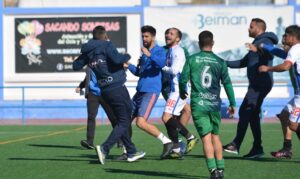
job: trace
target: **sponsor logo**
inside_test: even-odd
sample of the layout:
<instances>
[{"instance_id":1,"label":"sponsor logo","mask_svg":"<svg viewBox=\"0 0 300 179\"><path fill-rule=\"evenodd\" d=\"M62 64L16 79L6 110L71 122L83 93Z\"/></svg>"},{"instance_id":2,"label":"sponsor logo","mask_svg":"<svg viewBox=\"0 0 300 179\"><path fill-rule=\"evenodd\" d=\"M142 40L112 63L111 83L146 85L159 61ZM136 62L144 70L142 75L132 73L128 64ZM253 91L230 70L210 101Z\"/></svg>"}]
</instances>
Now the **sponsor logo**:
<instances>
[{"instance_id":1,"label":"sponsor logo","mask_svg":"<svg viewBox=\"0 0 300 179\"><path fill-rule=\"evenodd\" d=\"M107 78L98 80L98 84L103 87L104 86L108 85L109 84L113 81L113 77L109 76Z\"/></svg>"},{"instance_id":2,"label":"sponsor logo","mask_svg":"<svg viewBox=\"0 0 300 179\"><path fill-rule=\"evenodd\" d=\"M201 100L197 103L202 106L204 105L204 104L203 100Z\"/></svg>"},{"instance_id":3,"label":"sponsor logo","mask_svg":"<svg viewBox=\"0 0 300 179\"><path fill-rule=\"evenodd\" d=\"M247 21L247 17L245 16L236 16L224 15L206 16L202 14L198 14L197 17L197 24L199 29L201 29L207 26L223 26L228 25L232 26L239 25L243 25L248 24Z\"/></svg>"},{"instance_id":4,"label":"sponsor logo","mask_svg":"<svg viewBox=\"0 0 300 179\"><path fill-rule=\"evenodd\" d=\"M217 99L217 95L209 93L204 93L200 92L198 95L199 97L204 99L211 100L216 100Z\"/></svg>"}]
</instances>

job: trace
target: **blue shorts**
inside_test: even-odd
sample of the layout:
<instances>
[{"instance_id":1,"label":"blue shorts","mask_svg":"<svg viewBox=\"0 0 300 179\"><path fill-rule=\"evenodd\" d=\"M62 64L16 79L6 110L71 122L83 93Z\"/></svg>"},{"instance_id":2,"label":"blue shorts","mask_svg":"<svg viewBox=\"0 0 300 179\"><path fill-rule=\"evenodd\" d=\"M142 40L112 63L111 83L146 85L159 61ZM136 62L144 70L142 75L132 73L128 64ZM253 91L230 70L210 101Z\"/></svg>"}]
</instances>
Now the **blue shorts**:
<instances>
[{"instance_id":1,"label":"blue shorts","mask_svg":"<svg viewBox=\"0 0 300 179\"><path fill-rule=\"evenodd\" d=\"M133 118L136 117L143 117L144 119L148 119L155 104L159 96L159 95L155 93L145 92L136 92L132 99L133 103Z\"/></svg>"}]
</instances>

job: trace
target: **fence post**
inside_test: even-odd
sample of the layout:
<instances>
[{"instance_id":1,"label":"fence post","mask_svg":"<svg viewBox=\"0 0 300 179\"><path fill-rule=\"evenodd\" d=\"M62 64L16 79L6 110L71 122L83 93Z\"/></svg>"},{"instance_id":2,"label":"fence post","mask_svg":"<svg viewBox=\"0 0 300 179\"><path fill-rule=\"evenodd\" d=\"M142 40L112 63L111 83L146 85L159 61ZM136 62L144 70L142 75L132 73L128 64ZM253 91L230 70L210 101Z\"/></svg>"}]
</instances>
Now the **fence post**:
<instances>
[{"instance_id":1,"label":"fence post","mask_svg":"<svg viewBox=\"0 0 300 179\"><path fill-rule=\"evenodd\" d=\"M104 118L104 110L102 106L101 105L100 110L101 124L103 125L105 121Z\"/></svg>"},{"instance_id":2,"label":"fence post","mask_svg":"<svg viewBox=\"0 0 300 179\"><path fill-rule=\"evenodd\" d=\"M22 124L25 125L26 124L25 117L25 87L22 87Z\"/></svg>"}]
</instances>

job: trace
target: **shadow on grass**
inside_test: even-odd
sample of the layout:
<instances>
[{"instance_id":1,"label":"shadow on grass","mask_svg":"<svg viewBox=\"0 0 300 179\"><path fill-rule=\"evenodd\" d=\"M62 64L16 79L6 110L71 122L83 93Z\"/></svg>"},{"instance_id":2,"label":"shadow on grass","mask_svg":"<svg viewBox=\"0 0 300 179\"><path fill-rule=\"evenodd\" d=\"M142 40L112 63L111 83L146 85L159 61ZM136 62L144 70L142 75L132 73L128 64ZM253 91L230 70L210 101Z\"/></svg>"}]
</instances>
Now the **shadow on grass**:
<instances>
[{"instance_id":1,"label":"shadow on grass","mask_svg":"<svg viewBox=\"0 0 300 179\"><path fill-rule=\"evenodd\" d=\"M242 160L246 161L263 162L289 162L300 163L300 159L298 158L287 159L281 158L283 159L271 157L265 157L254 159L247 159L243 158L243 156L236 155L234 156L226 156L228 155L224 156L224 159L227 160ZM191 159L196 158L203 159L207 158L203 155L188 155L190 154L183 156L187 159Z\"/></svg>"},{"instance_id":2,"label":"shadow on grass","mask_svg":"<svg viewBox=\"0 0 300 179\"><path fill-rule=\"evenodd\" d=\"M271 157L265 157L253 159L246 159L241 156L224 156L225 161L226 159L233 160L242 160L246 161L261 162L269 162L278 163L276 162L284 163L282 162L287 163L287 162L290 163L300 163L299 158L287 159L281 158L283 159Z\"/></svg>"},{"instance_id":3,"label":"shadow on grass","mask_svg":"<svg viewBox=\"0 0 300 179\"><path fill-rule=\"evenodd\" d=\"M36 147L47 148L57 148L72 149L83 149L83 148L79 146L75 146L61 145L56 145L42 144L28 144L28 146Z\"/></svg>"},{"instance_id":4,"label":"shadow on grass","mask_svg":"<svg viewBox=\"0 0 300 179\"><path fill-rule=\"evenodd\" d=\"M115 169L103 169L107 172L114 173L134 174L137 175L141 175L141 178L144 174L144 176L153 177L162 177L179 178L185 178L194 179L203 178L207 178L207 176L200 176L190 175L178 173L173 173L157 171L141 170L133 170Z\"/></svg>"},{"instance_id":5,"label":"shadow on grass","mask_svg":"<svg viewBox=\"0 0 300 179\"><path fill-rule=\"evenodd\" d=\"M244 160L250 161L263 162L282 162L280 163L285 162L290 162L288 163L292 162L299 163L299 161L296 161L295 158L291 159L279 159L272 157L262 157L264 158L250 159L245 159L241 158Z\"/></svg>"},{"instance_id":6,"label":"shadow on grass","mask_svg":"<svg viewBox=\"0 0 300 179\"><path fill-rule=\"evenodd\" d=\"M78 161L90 161L90 159L82 160L84 159L73 159L57 158L8 158L8 160L25 161L59 161L66 162L71 161L69 162Z\"/></svg>"}]
</instances>

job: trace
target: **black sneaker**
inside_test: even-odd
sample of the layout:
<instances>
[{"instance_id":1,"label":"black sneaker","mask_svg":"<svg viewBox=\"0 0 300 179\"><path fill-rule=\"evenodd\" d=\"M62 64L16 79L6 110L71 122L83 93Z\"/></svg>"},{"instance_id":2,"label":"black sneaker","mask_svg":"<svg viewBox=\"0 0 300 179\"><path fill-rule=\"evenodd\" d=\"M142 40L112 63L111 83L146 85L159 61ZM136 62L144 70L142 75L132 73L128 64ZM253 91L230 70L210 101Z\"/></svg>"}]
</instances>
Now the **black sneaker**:
<instances>
[{"instance_id":1,"label":"black sneaker","mask_svg":"<svg viewBox=\"0 0 300 179\"><path fill-rule=\"evenodd\" d=\"M224 146L223 147L223 151L234 154L239 154L239 151L236 145L232 142Z\"/></svg>"},{"instance_id":2,"label":"black sneaker","mask_svg":"<svg viewBox=\"0 0 300 179\"><path fill-rule=\"evenodd\" d=\"M252 159L261 158L264 154L263 148L261 147L259 148L252 148L249 153L243 156L243 158L248 159Z\"/></svg>"},{"instance_id":3,"label":"black sneaker","mask_svg":"<svg viewBox=\"0 0 300 179\"><path fill-rule=\"evenodd\" d=\"M217 170L219 174L219 179L223 179L224 177L224 170L223 169L219 169Z\"/></svg>"},{"instance_id":4,"label":"black sneaker","mask_svg":"<svg viewBox=\"0 0 300 179\"><path fill-rule=\"evenodd\" d=\"M115 159L115 160L120 161L128 160L126 159L128 158L126 153L123 153L123 154L119 156L116 158Z\"/></svg>"},{"instance_id":5,"label":"black sneaker","mask_svg":"<svg viewBox=\"0 0 300 179\"><path fill-rule=\"evenodd\" d=\"M162 159L166 159L171 152L173 148L173 143L171 142L164 144L163 149L163 151L160 157Z\"/></svg>"},{"instance_id":6,"label":"black sneaker","mask_svg":"<svg viewBox=\"0 0 300 179\"><path fill-rule=\"evenodd\" d=\"M292 157L292 151L290 150L284 149L280 149L280 150L273 152L271 152L271 155L276 158L282 158L291 159Z\"/></svg>"},{"instance_id":7,"label":"black sneaker","mask_svg":"<svg viewBox=\"0 0 300 179\"><path fill-rule=\"evenodd\" d=\"M94 148L93 144L88 143L87 140L81 140L81 143L80 141L81 146L87 149L95 149L95 146Z\"/></svg>"},{"instance_id":8,"label":"black sneaker","mask_svg":"<svg viewBox=\"0 0 300 179\"><path fill-rule=\"evenodd\" d=\"M219 179L220 178L220 174L218 170L216 169L215 169L211 171L210 174L210 179Z\"/></svg>"}]
</instances>

